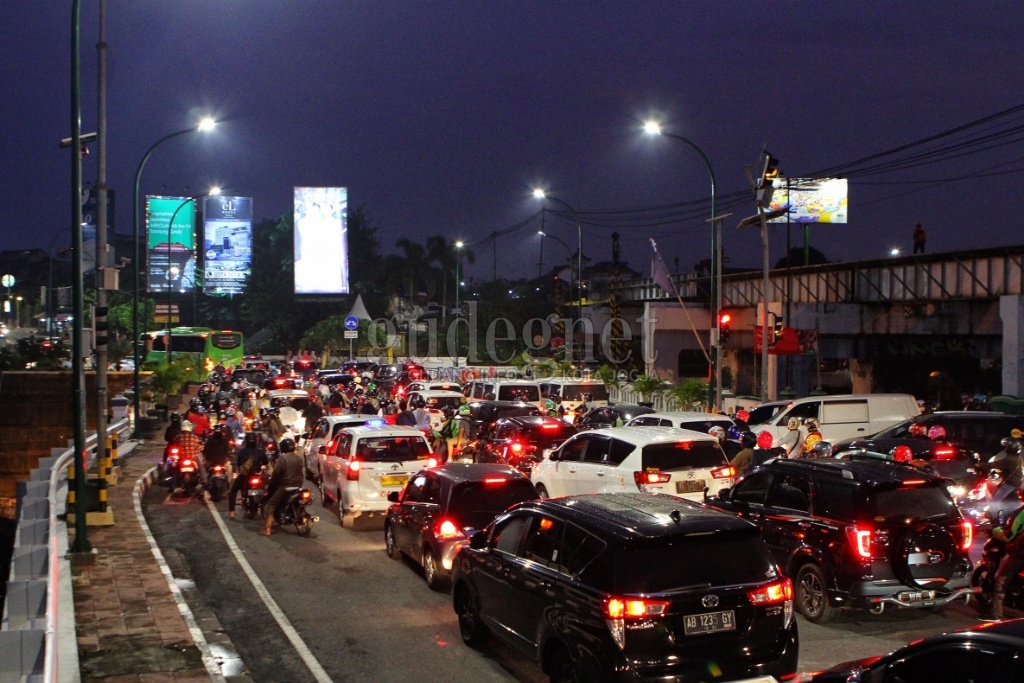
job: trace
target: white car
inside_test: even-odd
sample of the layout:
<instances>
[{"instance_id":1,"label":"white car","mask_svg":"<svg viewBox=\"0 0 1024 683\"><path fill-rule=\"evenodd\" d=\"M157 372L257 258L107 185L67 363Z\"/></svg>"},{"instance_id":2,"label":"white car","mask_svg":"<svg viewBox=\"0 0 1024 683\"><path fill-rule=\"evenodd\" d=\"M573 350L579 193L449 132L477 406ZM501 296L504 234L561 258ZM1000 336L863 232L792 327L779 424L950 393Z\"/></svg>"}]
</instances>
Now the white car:
<instances>
[{"instance_id":1,"label":"white car","mask_svg":"<svg viewBox=\"0 0 1024 683\"><path fill-rule=\"evenodd\" d=\"M281 423L292 432L293 436L298 436L304 432L305 419L301 414L309 404L310 398L308 392L298 389L277 389L268 392L267 397L269 407L279 409Z\"/></svg>"},{"instance_id":2,"label":"white car","mask_svg":"<svg viewBox=\"0 0 1024 683\"><path fill-rule=\"evenodd\" d=\"M321 490L325 500L329 498L338 500L339 517L343 527L351 528L359 517L383 519L390 505L388 494L402 489L412 475L424 468L438 465L426 437L418 430L411 427L385 425L344 428L340 430L332 442L333 448L326 453L323 461Z\"/></svg>"},{"instance_id":3,"label":"white car","mask_svg":"<svg viewBox=\"0 0 1024 683\"><path fill-rule=\"evenodd\" d=\"M341 429L372 424L381 425L385 424L384 418L370 415L354 414L338 414L321 417L315 424L310 432L303 434L303 452L307 477L319 485L321 478L322 464L326 451L330 449L330 443Z\"/></svg>"},{"instance_id":4,"label":"white car","mask_svg":"<svg viewBox=\"0 0 1024 683\"><path fill-rule=\"evenodd\" d=\"M418 380L409 384L405 388L406 395L411 392L418 391L453 391L461 393L462 385L457 382L450 381L428 380Z\"/></svg>"},{"instance_id":5,"label":"white car","mask_svg":"<svg viewBox=\"0 0 1024 683\"><path fill-rule=\"evenodd\" d=\"M443 408L450 407L457 412L460 406L468 401L462 393L455 391L439 391L423 390L411 392L406 396L411 409L415 397L422 397L425 403L425 407L430 415L431 428L438 431L444 423Z\"/></svg>"},{"instance_id":6,"label":"white car","mask_svg":"<svg viewBox=\"0 0 1024 683\"><path fill-rule=\"evenodd\" d=\"M735 422L727 416L703 412L689 411L667 411L644 414L637 416L625 423L626 427L649 426L656 426L680 428L707 434L712 427L720 427L727 432L730 427L735 426Z\"/></svg>"},{"instance_id":7,"label":"white car","mask_svg":"<svg viewBox=\"0 0 1024 683\"><path fill-rule=\"evenodd\" d=\"M736 472L729 463L716 438L693 431L664 427L634 427L630 428L607 428L579 433L563 443L559 449L533 467L531 478L542 498L581 494L627 492L666 493L701 502L706 488L710 497L722 489L732 486Z\"/></svg>"}]
</instances>

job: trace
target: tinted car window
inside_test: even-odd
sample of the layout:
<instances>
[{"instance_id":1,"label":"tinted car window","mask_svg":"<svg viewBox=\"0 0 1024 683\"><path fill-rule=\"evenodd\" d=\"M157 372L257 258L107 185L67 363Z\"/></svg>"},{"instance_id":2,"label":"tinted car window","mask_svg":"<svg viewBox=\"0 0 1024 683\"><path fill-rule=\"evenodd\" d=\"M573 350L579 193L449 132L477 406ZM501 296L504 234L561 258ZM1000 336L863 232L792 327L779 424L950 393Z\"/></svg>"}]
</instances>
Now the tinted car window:
<instances>
[{"instance_id":1,"label":"tinted car window","mask_svg":"<svg viewBox=\"0 0 1024 683\"><path fill-rule=\"evenodd\" d=\"M888 523L908 518L923 519L949 517L957 516L957 509L943 487L936 486L908 487L898 489L878 491L874 497L875 503L874 518L883 518Z\"/></svg>"},{"instance_id":2,"label":"tinted car window","mask_svg":"<svg viewBox=\"0 0 1024 683\"><path fill-rule=\"evenodd\" d=\"M730 420L704 420L702 421L690 421L680 422L677 426L680 428L706 433L714 426L720 427L726 431L735 424Z\"/></svg>"},{"instance_id":3,"label":"tinted car window","mask_svg":"<svg viewBox=\"0 0 1024 683\"><path fill-rule=\"evenodd\" d=\"M764 504L766 499L768 490L773 479L773 475L769 472L765 471L751 473L737 484L731 497L732 500L754 504Z\"/></svg>"},{"instance_id":4,"label":"tinted car window","mask_svg":"<svg viewBox=\"0 0 1024 683\"><path fill-rule=\"evenodd\" d=\"M605 542L573 524L565 525L560 561L560 568L564 573L575 576L581 572L597 558L606 546Z\"/></svg>"},{"instance_id":5,"label":"tinted car window","mask_svg":"<svg viewBox=\"0 0 1024 683\"><path fill-rule=\"evenodd\" d=\"M523 527L527 518L522 515L516 515L505 520L496 526L492 538L492 542L495 549L514 555L518 548L519 538Z\"/></svg>"},{"instance_id":6,"label":"tinted car window","mask_svg":"<svg viewBox=\"0 0 1024 683\"><path fill-rule=\"evenodd\" d=\"M461 527L482 528L498 515L516 503L536 499L538 495L532 483L524 478L507 479L503 484L489 484L477 481L463 482L454 487L449 495L448 513L459 521Z\"/></svg>"},{"instance_id":7,"label":"tinted car window","mask_svg":"<svg viewBox=\"0 0 1024 683\"><path fill-rule=\"evenodd\" d=\"M765 544L756 526L745 529L719 531L710 535L703 533L684 536L675 535L656 539L644 539L645 543L629 543L608 554L615 566L615 583L611 590L627 593L653 593L689 587L708 586L712 581L717 585L730 585L763 582L772 566Z\"/></svg>"},{"instance_id":8,"label":"tinted car window","mask_svg":"<svg viewBox=\"0 0 1024 683\"><path fill-rule=\"evenodd\" d=\"M520 428L519 436L529 442L545 447L553 443L562 441L575 433L575 428L563 422L547 422L543 424L535 425L526 425Z\"/></svg>"},{"instance_id":9,"label":"tinted car window","mask_svg":"<svg viewBox=\"0 0 1024 683\"><path fill-rule=\"evenodd\" d=\"M843 520L855 520L860 497L855 487L851 485L820 478L815 485L815 514Z\"/></svg>"},{"instance_id":10,"label":"tinted car window","mask_svg":"<svg viewBox=\"0 0 1024 683\"><path fill-rule=\"evenodd\" d=\"M581 437L566 443L560 450L558 459L564 461L578 461L582 459L583 454L587 447L591 439L587 437Z\"/></svg>"},{"instance_id":11,"label":"tinted car window","mask_svg":"<svg viewBox=\"0 0 1024 683\"><path fill-rule=\"evenodd\" d=\"M621 464L625 459L630 454L635 450L635 445L613 438L611 440L607 455L608 462L617 465Z\"/></svg>"},{"instance_id":12,"label":"tinted car window","mask_svg":"<svg viewBox=\"0 0 1024 683\"><path fill-rule=\"evenodd\" d=\"M512 400L527 401L531 402L540 400L539 388L535 386L503 385L499 385L497 396L498 400Z\"/></svg>"},{"instance_id":13,"label":"tinted car window","mask_svg":"<svg viewBox=\"0 0 1024 683\"><path fill-rule=\"evenodd\" d=\"M676 442L651 444L643 447L641 469L661 469L666 470L687 467L703 468L720 466L725 464L725 457L717 442L709 441L682 441Z\"/></svg>"},{"instance_id":14,"label":"tinted car window","mask_svg":"<svg viewBox=\"0 0 1024 683\"><path fill-rule=\"evenodd\" d=\"M520 554L525 559L548 566L557 566L561 547L563 526L562 522L546 516L537 515L531 518Z\"/></svg>"},{"instance_id":15,"label":"tinted car window","mask_svg":"<svg viewBox=\"0 0 1024 683\"><path fill-rule=\"evenodd\" d=\"M604 461L609 444L609 439L605 438L593 438L588 440L588 445L583 455L583 461L590 463L600 463Z\"/></svg>"},{"instance_id":16,"label":"tinted car window","mask_svg":"<svg viewBox=\"0 0 1024 683\"><path fill-rule=\"evenodd\" d=\"M810 511L810 485L806 477L799 475L783 475L777 478L775 486L771 489L767 501L767 505L805 512Z\"/></svg>"},{"instance_id":17,"label":"tinted car window","mask_svg":"<svg viewBox=\"0 0 1024 683\"><path fill-rule=\"evenodd\" d=\"M777 404L773 405L765 405L756 407L748 411L749 415L747 421L748 425L756 425L765 424L769 422L786 408L786 404Z\"/></svg>"},{"instance_id":18,"label":"tinted car window","mask_svg":"<svg viewBox=\"0 0 1024 683\"><path fill-rule=\"evenodd\" d=\"M664 421L659 418L651 417L644 417L642 416L630 421L630 426L663 426Z\"/></svg>"},{"instance_id":19,"label":"tinted car window","mask_svg":"<svg viewBox=\"0 0 1024 683\"><path fill-rule=\"evenodd\" d=\"M309 405L309 401L308 397L272 397L270 403L271 407L291 407L297 410L303 410Z\"/></svg>"},{"instance_id":20,"label":"tinted car window","mask_svg":"<svg viewBox=\"0 0 1024 683\"><path fill-rule=\"evenodd\" d=\"M535 416L540 415L540 411L536 406L527 404L521 406L501 407L495 411L494 419L527 416Z\"/></svg>"},{"instance_id":21,"label":"tinted car window","mask_svg":"<svg viewBox=\"0 0 1024 683\"><path fill-rule=\"evenodd\" d=\"M794 417L802 419L813 418L818 418L820 402L812 401L807 403L796 405L786 415L787 418Z\"/></svg>"}]
</instances>

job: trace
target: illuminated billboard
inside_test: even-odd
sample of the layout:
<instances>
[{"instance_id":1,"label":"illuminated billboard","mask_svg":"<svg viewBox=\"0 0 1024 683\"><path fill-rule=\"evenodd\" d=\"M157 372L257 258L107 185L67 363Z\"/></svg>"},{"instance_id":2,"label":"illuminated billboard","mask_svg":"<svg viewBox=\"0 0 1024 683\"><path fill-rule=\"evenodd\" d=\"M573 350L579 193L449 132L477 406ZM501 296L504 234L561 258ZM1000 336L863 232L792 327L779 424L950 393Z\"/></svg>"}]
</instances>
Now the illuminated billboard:
<instances>
[{"instance_id":1,"label":"illuminated billboard","mask_svg":"<svg viewBox=\"0 0 1024 683\"><path fill-rule=\"evenodd\" d=\"M148 292L190 291L194 288L196 264L195 251L195 202L193 198L146 196L147 271L147 288Z\"/></svg>"},{"instance_id":2,"label":"illuminated billboard","mask_svg":"<svg viewBox=\"0 0 1024 683\"><path fill-rule=\"evenodd\" d=\"M345 294L349 292L347 247L347 187L295 187L294 192L294 290L296 294Z\"/></svg>"},{"instance_id":3,"label":"illuminated billboard","mask_svg":"<svg viewBox=\"0 0 1024 683\"><path fill-rule=\"evenodd\" d=\"M774 182L774 192L771 204L771 210L778 210L789 204L790 208L788 216L772 219L772 223L847 223L848 197L848 187L847 180L843 178L776 178Z\"/></svg>"},{"instance_id":4,"label":"illuminated billboard","mask_svg":"<svg viewBox=\"0 0 1024 683\"><path fill-rule=\"evenodd\" d=\"M252 242L252 199L244 197L207 196L204 200L203 222L204 226L204 264L202 286L204 293L210 295L239 294L244 290L245 280L251 270Z\"/></svg>"}]
</instances>

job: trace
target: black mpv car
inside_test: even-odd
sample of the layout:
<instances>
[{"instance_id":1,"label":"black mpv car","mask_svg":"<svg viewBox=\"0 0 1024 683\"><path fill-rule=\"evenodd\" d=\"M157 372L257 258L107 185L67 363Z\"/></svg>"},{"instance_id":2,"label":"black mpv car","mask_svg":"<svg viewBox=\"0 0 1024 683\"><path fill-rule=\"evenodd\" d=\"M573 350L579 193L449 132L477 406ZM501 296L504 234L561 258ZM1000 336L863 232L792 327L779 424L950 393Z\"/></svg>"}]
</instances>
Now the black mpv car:
<instances>
[{"instance_id":1,"label":"black mpv car","mask_svg":"<svg viewBox=\"0 0 1024 683\"><path fill-rule=\"evenodd\" d=\"M779 680L796 672L799 638L793 612L792 583L778 571L756 526L736 517L670 495L617 493L547 499L521 503L496 519L486 530L473 535L455 557L452 584L453 602L464 642L478 647L489 633L538 662L553 681L646 681L673 682L727 680L772 674Z\"/></svg>"},{"instance_id":2,"label":"black mpv car","mask_svg":"<svg viewBox=\"0 0 1024 683\"><path fill-rule=\"evenodd\" d=\"M760 526L775 563L793 580L797 607L810 622L823 623L833 619L842 607L863 607L880 614L887 606L912 608L941 606L958 599L968 600L973 591L971 585L972 564L968 556L973 533L971 524L964 520L950 496L943 478L930 475L917 468L892 461L852 457L848 459L774 459L752 470L735 484L707 501L710 505L736 513Z\"/></svg>"}]
</instances>

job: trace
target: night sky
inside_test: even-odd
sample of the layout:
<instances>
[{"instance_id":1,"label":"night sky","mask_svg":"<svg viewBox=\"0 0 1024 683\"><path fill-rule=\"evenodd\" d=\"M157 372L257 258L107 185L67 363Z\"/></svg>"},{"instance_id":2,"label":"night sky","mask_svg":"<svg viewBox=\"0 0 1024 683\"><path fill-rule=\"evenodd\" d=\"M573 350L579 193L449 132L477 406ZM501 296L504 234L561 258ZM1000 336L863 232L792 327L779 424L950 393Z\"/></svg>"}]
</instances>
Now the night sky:
<instances>
[{"instance_id":1,"label":"night sky","mask_svg":"<svg viewBox=\"0 0 1024 683\"><path fill-rule=\"evenodd\" d=\"M117 193L116 230L131 233L131 180L144 151L159 138L212 114L223 122L212 134L179 137L157 149L142 175L142 194L197 195L217 183L229 194L253 197L256 219L290 215L293 185L347 185L352 209L361 204L377 227L386 253L402 236L421 241L437 233L475 243L474 277L491 278L495 232L498 276L514 279L538 274L539 222L507 233L541 209L529 192L537 184L575 208L584 222L584 255L594 260L610 260L610 233L620 232L624 259L649 276L649 237L655 238L670 267L676 257L683 271L710 255L709 175L697 152L674 140L645 137L639 127L651 116L705 150L717 178L720 211L734 212L724 225L728 266L760 265L760 238L755 230L736 231L737 221L756 212L744 174L766 145L790 177L850 173L849 225L815 226L811 243L832 261L883 258L896 245L909 252L912 226L922 220L931 252L1020 243L1024 142L1024 101L1024 7L1018 2L756 2L727 0L650 2L482 1L107 0L109 142L108 183ZM0 0L0 170L6 207L0 249L46 247L71 220L69 157L56 143L69 135L71 0ZM99 0L82 1L83 133L96 130L96 51ZM576 227L569 219L548 215L546 229L575 248ZM895 154L854 162L989 118L987 122ZM566 258L564 247L546 240L545 269ZM784 254L785 226L772 232L772 261ZM96 179L95 152L84 159L84 180Z\"/></svg>"}]
</instances>

